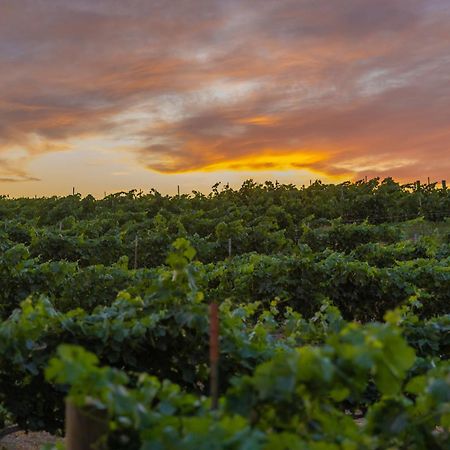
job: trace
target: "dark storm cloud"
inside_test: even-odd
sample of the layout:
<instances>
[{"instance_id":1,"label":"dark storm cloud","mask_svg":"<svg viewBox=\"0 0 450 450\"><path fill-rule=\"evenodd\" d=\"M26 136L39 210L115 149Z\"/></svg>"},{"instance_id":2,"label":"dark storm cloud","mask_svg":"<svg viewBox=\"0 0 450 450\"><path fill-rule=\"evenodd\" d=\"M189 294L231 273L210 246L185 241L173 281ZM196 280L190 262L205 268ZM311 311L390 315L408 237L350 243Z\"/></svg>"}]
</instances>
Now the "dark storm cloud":
<instances>
[{"instance_id":1,"label":"dark storm cloud","mask_svg":"<svg viewBox=\"0 0 450 450\"><path fill-rule=\"evenodd\" d=\"M282 154L284 168L307 168L332 175L389 174L404 178L419 177L422 173L444 178L450 168L448 119L450 115L450 3L443 0L275 0L95 1L18 0L2 2L0 9L0 152L0 176L11 179L11 170L23 171L28 158L42 153L65 150L73 139L95 136L111 142L121 136L133 135L136 144L129 149L145 167L167 173L219 167L237 169L255 157L253 169L278 168ZM28 156L13 160L10 154L18 149Z\"/></svg>"}]
</instances>

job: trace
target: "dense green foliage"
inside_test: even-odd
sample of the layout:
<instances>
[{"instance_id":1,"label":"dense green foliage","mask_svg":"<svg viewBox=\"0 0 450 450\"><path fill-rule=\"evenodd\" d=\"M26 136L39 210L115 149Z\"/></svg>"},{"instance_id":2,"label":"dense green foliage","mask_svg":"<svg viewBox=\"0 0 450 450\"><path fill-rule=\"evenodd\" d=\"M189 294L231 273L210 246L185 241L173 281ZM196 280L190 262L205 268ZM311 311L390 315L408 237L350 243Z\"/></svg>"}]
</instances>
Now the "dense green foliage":
<instances>
[{"instance_id":1,"label":"dense green foliage","mask_svg":"<svg viewBox=\"0 0 450 450\"><path fill-rule=\"evenodd\" d=\"M402 337L399 329L393 322L393 316L388 324L371 324L364 326L342 324L339 331L329 333L322 346L307 345L277 352L271 359L256 367L252 375L236 377L221 400L219 411L210 412L207 398L185 392L177 385L143 374L133 381L125 373L109 368L98 368L98 358L78 347L61 346L57 358L51 360L46 375L49 380L71 385L70 400L79 405L94 405L108 412L114 448L134 448L138 439L142 448L181 449L256 449L275 450L308 449L343 449L428 448L445 449L449 442L450 408L450 365L443 361L417 376L407 376L415 361L415 353ZM356 423L351 414L372 382L380 394L369 406L363 421ZM138 437L129 431L138 431Z\"/></svg>"},{"instance_id":2,"label":"dense green foliage","mask_svg":"<svg viewBox=\"0 0 450 450\"><path fill-rule=\"evenodd\" d=\"M197 250L199 260L206 263L220 260L227 256L227 239L232 238L232 253L236 255L254 251L267 254L294 251L300 241L307 244L315 251L330 248L339 251L348 251L361 244L372 242L393 243L401 238L400 229L386 224L423 217L438 224L450 215L450 195L448 190L438 189L433 184L420 187L402 186L387 178L382 182L374 179L367 182L345 183L338 185L324 185L318 182L307 188L298 189L293 186L268 183L261 185L248 181L237 191L227 187L219 191L217 185L208 197L200 193L171 197L161 195L154 191L146 195L134 191L115 194L96 201L91 195L84 198L77 195L60 198L14 199L0 198L0 234L2 250L14 243L22 243L28 246L31 257L38 256L43 260L57 260L78 261L79 265L112 264L125 254L133 261L136 235L139 241L138 267L150 267L163 264L171 243L178 237L188 238ZM379 227L368 227L367 224L379 224Z\"/></svg>"},{"instance_id":3,"label":"dense green foliage","mask_svg":"<svg viewBox=\"0 0 450 450\"><path fill-rule=\"evenodd\" d=\"M208 264L197 261L195 266L198 282L207 300L221 301L231 299L241 302L261 301L266 303L276 298L308 317L316 311L324 298L329 298L339 307L346 318L366 321L382 318L385 312L402 304L412 295L417 294L425 306L420 313L428 318L445 311L449 300L450 274L448 249L450 244L436 245L432 243L403 241L393 246L374 243L361 245L349 253L326 250L314 252L308 247L300 246L291 254L262 255L255 252ZM18 244L4 251L0 258L0 316L5 318L28 296L44 295L53 301L58 310L67 311L79 306L90 312L98 305L109 305L121 291L127 290L137 295L143 295L160 274L171 272L167 267L147 268L129 270L126 256L110 266L98 265L83 267L74 262L60 261L41 261L36 257L32 258L26 246Z\"/></svg>"},{"instance_id":4,"label":"dense green foliage","mask_svg":"<svg viewBox=\"0 0 450 450\"><path fill-rule=\"evenodd\" d=\"M63 402L70 386L70 398L80 404L93 403L109 412L112 448L185 449L324 449L446 448L449 442L450 386L448 359L450 352L450 192L430 186L401 186L389 179L334 186L317 183L307 188L247 182L238 190L214 188L212 193L165 197L154 191L147 195L134 192L112 195L100 200L79 197L0 200L0 416L27 429L62 430ZM207 396L209 377L208 350L208 304L213 301L220 303L220 409L211 413Z\"/></svg>"}]
</instances>

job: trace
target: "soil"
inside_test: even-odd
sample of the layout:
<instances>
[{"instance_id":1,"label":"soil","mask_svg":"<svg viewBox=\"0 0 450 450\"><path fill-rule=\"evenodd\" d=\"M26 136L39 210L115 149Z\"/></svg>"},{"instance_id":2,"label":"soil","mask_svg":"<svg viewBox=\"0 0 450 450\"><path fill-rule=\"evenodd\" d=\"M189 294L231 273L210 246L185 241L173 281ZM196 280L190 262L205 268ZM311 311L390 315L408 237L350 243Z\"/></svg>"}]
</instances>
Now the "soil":
<instances>
[{"instance_id":1,"label":"soil","mask_svg":"<svg viewBox=\"0 0 450 450\"><path fill-rule=\"evenodd\" d=\"M8 435L0 439L0 450L39 450L43 445L53 443L55 443L61 439L59 439L45 432L32 432L26 433L22 431L19 431Z\"/></svg>"}]
</instances>

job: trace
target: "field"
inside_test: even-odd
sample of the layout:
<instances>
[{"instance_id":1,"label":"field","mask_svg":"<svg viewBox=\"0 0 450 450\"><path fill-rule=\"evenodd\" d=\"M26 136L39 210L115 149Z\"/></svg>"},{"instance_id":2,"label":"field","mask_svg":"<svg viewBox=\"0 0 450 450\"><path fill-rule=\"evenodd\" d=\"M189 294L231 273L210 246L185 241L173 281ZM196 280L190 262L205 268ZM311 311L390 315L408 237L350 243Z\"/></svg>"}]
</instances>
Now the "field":
<instances>
[{"instance_id":1,"label":"field","mask_svg":"<svg viewBox=\"0 0 450 450\"><path fill-rule=\"evenodd\" d=\"M90 196L14 199L0 197L0 429L15 424L21 429L62 434L64 429L64 402L66 398L81 411L93 411L107 429L108 449L258 450L332 450L449 449L450 436L450 193L434 185L400 185L391 179L329 185L318 182L306 187L247 181L237 190L216 185L208 196L198 192L171 197L154 192L121 192L98 200ZM210 392L210 304L219 305L218 406Z\"/></svg>"}]
</instances>

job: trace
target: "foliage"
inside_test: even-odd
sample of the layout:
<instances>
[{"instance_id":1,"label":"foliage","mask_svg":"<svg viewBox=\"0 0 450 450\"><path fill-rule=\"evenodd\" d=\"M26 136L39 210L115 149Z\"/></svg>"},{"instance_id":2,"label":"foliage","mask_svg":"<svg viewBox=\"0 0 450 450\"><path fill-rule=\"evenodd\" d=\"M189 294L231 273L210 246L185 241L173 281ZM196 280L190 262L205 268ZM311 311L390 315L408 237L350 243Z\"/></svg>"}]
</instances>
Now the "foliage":
<instances>
[{"instance_id":1,"label":"foliage","mask_svg":"<svg viewBox=\"0 0 450 450\"><path fill-rule=\"evenodd\" d=\"M111 448L281 450L286 449L347 450L447 448L449 421L449 310L450 290L449 191L435 186L400 185L391 179L329 185L317 182L306 188L247 180L238 191L216 185L208 196L197 192L172 197L134 191L117 193L98 200L88 196L18 199L0 198L0 419L18 423L22 428L58 432L63 429L63 401L68 392L72 401L109 411ZM208 397L208 304L214 301L220 306L220 408L212 413Z\"/></svg>"},{"instance_id":2,"label":"foliage","mask_svg":"<svg viewBox=\"0 0 450 450\"><path fill-rule=\"evenodd\" d=\"M406 375L415 360L414 352L401 337L400 331L394 324L371 324L364 326L350 324L337 333L331 333L322 347L307 346L278 353L271 359L256 367L253 374L235 378L233 384L221 399L219 411L210 411L208 398L186 393L178 386L145 374L140 375L135 383L123 372L107 367L99 367L97 358L79 347L63 346L58 349L58 356L50 361L45 375L49 381L70 385L69 399L80 406L88 405L107 410L110 419L111 439L117 439L131 449L139 442L140 448L181 449L211 448L224 449L339 449L430 448L445 449L449 442L450 383L448 363L441 363L426 373L406 381ZM361 425L355 422L345 404L348 399L360 397L373 377L380 394L379 399L370 406Z\"/></svg>"}]
</instances>

